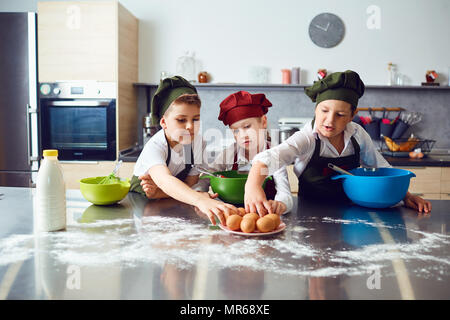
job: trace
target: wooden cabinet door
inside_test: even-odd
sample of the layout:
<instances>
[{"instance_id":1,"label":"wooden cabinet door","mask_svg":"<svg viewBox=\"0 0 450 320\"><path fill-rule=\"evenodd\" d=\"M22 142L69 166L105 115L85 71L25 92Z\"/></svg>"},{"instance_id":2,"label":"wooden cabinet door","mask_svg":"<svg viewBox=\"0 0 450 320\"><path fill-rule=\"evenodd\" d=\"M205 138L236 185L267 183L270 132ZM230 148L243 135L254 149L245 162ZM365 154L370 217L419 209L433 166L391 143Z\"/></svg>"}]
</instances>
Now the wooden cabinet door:
<instances>
[{"instance_id":1,"label":"wooden cabinet door","mask_svg":"<svg viewBox=\"0 0 450 320\"><path fill-rule=\"evenodd\" d=\"M411 168L405 167L404 169L411 171L416 174L416 177L412 178L411 179L409 191L414 194L440 194L441 190L441 167L433 167Z\"/></svg>"},{"instance_id":2,"label":"wooden cabinet door","mask_svg":"<svg viewBox=\"0 0 450 320\"><path fill-rule=\"evenodd\" d=\"M117 27L118 23L117 12L117 2L91 1L73 1L55 2L38 2L38 47L39 81L44 82L63 80L84 80L117 81Z\"/></svg>"},{"instance_id":3,"label":"wooden cabinet door","mask_svg":"<svg viewBox=\"0 0 450 320\"><path fill-rule=\"evenodd\" d=\"M442 168L441 183L441 190L442 198L449 199L450 199L450 167L444 167Z\"/></svg>"}]
</instances>

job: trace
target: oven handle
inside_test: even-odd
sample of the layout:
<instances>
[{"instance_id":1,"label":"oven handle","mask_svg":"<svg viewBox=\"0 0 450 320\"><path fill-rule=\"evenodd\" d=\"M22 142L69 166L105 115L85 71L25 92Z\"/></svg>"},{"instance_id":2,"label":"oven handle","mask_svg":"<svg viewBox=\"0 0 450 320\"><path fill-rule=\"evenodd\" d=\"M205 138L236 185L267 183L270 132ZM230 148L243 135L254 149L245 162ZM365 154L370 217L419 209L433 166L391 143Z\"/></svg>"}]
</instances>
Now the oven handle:
<instances>
[{"instance_id":1,"label":"oven handle","mask_svg":"<svg viewBox=\"0 0 450 320\"><path fill-rule=\"evenodd\" d=\"M73 106L74 107L78 107L82 106L83 107L87 107L91 106L93 107L104 106L108 106L111 102L110 100L106 101L88 100L84 100L82 101L79 100L75 101L49 101L47 104L51 106L60 106L69 107Z\"/></svg>"}]
</instances>

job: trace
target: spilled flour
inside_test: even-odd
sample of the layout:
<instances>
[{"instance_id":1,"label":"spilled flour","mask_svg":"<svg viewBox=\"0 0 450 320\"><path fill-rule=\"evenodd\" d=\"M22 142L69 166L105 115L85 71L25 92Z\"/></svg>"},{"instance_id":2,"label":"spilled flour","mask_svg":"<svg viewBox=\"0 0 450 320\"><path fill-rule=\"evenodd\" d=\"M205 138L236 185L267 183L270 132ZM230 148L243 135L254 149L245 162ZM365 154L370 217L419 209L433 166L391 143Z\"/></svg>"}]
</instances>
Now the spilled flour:
<instances>
[{"instance_id":1,"label":"spilled flour","mask_svg":"<svg viewBox=\"0 0 450 320\"><path fill-rule=\"evenodd\" d=\"M204 225L180 218L157 216L150 216L139 219L126 219L102 220L89 223L72 222L64 232L44 233L37 236L31 235L13 235L0 241L0 267L37 256L52 260L57 264L88 266L118 265L131 268L139 265L151 263L159 265L174 264L179 268L190 268L202 261L206 261L209 268L248 268L289 275L327 277L342 275L366 275L369 269L390 267L392 259L403 259L412 274L427 278L431 277L441 280L450 275L450 263L449 252L450 236L436 233L408 230L417 235L418 239L411 243L382 243L351 247L339 246L337 250L330 247L314 246L312 241L314 229L309 229L300 225L288 227L284 233L268 238L245 238L231 235L221 230L210 230ZM381 227L371 222L325 218L314 219L322 223L349 224L361 225L368 228ZM414 269L407 263L414 263Z\"/></svg>"}]
</instances>

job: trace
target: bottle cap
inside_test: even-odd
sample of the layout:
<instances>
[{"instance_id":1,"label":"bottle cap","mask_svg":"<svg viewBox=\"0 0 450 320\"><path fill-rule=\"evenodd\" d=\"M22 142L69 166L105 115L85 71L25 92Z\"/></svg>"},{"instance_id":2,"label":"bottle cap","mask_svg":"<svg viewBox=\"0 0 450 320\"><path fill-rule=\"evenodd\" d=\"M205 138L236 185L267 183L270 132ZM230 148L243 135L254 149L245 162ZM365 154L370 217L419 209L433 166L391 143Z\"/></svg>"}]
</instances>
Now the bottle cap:
<instances>
[{"instance_id":1,"label":"bottle cap","mask_svg":"<svg viewBox=\"0 0 450 320\"><path fill-rule=\"evenodd\" d=\"M58 155L58 150L54 149L48 149L43 151L43 155L44 157L51 156L57 157Z\"/></svg>"}]
</instances>

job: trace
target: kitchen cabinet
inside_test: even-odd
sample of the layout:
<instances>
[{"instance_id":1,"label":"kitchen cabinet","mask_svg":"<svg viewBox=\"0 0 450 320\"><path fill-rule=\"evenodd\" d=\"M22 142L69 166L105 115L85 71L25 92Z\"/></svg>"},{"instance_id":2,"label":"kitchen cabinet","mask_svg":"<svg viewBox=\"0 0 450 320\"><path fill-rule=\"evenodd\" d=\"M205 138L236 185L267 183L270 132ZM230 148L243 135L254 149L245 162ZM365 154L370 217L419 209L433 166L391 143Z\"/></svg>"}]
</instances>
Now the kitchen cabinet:
<instances>
[{"instance_id":1,"label":"kitchen cabinet","mask_svg":"<svg viewBox=\"0 0 450 320\"><path fill-rule=\"evenodd\" d=\"M408 170L416 174L416 177L411 179L409 191L413 194L418 195L426 199L432 200L445 199L445 193L450 193L450 189L446 192L450 184L450 180L448 170L450 168L432 167L401 167L401 169ZM448 180L444 180L444 170L445 172L445 176Z\"/></svg>"},{"instance_id":2,"label":"kitchen cabinet","mask_svg":"<svg viewBox=\"0 0 450 320\"><path fill-rule=\"evenodd\" d=\"M446 200L450 200L450 167L444 167L442 168L441 181L441 199Z\"/></svg>"},{"instance_id":3,"label":"kitchen cabinet","mask_svg":"<svg viewBox=\"0 0 450 320\"><path fill-rule=\"evenodd\" d=\"M138 120L137 109L137 92L133 85L138 79L138 20L125 8L118 1L72 1L52 2L38 2L38 46L39 82L53 82L69 80L117 82L117 147L119 151L133 146L138 140L136 126Z\"/></svg>"},{"instance_id":4,"label":"kitchen cabinet","mask_svg":"<svg viewBox=\"0 0 450 320\"><path fill-rule=\"evenodd\" d=\"M91 80L109 82L119 81L120 72L126 72L124 62L132 65L137 63L137 58L135 62L127 61L137 55L137 37L137 19L116 1L70 1L58 2L51 1L47 2L38 2L38 26L39 82L51 82L61 80Z\"/></svg>"},{"instance_id":5,"label":"kitchen cabinet","mask_svg":"<svg viewBox=\"0 0 450 320\"><path fill-rule=\"evenodd\" d=\"M138 79L138 19L117 1L66 1L62 2L44 1L38 3L38 46L39 82L78 81L99 81L116 83L116 124L117 156L119 151L133 146L138 140L136 126L138 121L137 98L137 90L133 85ZM114 166L114 162L100 162L95 164L64 164L63 168L68 187L78 187L79 178L109 174Z\"/></svg>"}]
</instances>

